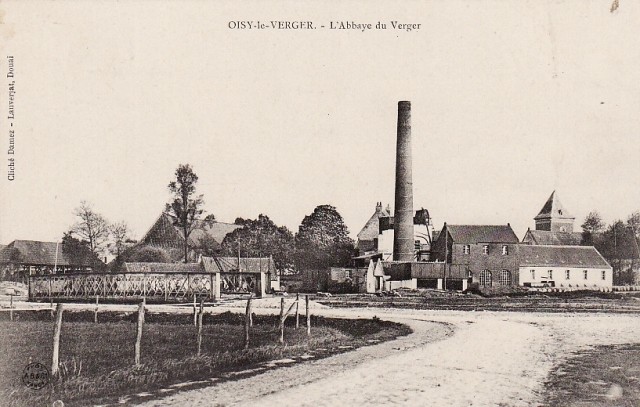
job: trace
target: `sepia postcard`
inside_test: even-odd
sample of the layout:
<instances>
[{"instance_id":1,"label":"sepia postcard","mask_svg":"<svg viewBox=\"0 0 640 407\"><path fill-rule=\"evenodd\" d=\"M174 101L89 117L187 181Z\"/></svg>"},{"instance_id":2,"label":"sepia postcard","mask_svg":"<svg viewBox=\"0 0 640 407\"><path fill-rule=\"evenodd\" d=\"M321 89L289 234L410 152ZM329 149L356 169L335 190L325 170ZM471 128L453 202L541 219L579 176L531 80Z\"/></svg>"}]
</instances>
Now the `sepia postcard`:
<instances>
[{"instance_id":1,"label":"sepia postcard","mask_svg":"<svg viewBox=\"0 0 640 407\"><path fill-rule=\"evenodd\" d=\"M456 1L95 1L0 1L0 388L1 406L640 406L640 23L640 3L628 0Z\"/></svg>"}]
</instances>

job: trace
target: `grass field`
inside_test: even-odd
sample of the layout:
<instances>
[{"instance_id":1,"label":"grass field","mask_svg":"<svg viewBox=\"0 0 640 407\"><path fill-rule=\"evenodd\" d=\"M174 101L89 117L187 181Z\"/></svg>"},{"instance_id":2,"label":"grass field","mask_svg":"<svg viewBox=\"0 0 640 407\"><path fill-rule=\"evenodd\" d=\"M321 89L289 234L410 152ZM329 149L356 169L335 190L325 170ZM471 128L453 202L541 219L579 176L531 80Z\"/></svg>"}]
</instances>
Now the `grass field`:
<instances>
[{"instance_id":1,"label":"grass field","mask_svg":"<svg viewBox=\"0 0 640 407\"><path fill-rule=\"evenodd\" d=\"M547 395L545 405L554 406L590 406L594 407L617 406L624 406L635 407L640 405L640 344L624 345L599 346L587 351L581 352L570 358L564 363L554 368L546 385Z\"/></svg>"},{"instance_id":2,"label":"grass field","mask_svg":"<svg viewBox=\"0 0 640 407\"><path fill-rule=\"evenodd\" d=\"M288 319L285 334L285 346L278 344L277 316L254 316L254 326L251 331L251 347L244 351L244 319L242 315L226 313L217 315L205 315L203 331L202 356L197 356L196 332L191 315L146 314L142 338L142 367L134 367L135 314L116 313L100 314L100 323L93 323L93 312L66 312L62 328L60 355L60 377L42 390L33 390L25 387L21 380L22 370L29 362L40 362L47 366L51 363L53 325L48 312L18 312L18 321L0 321L0 339L4 349L0 356L0 398L3 406L30 406L49 405L57 399L63 400L66 406L81 405L116 400L118 395L150 390L183 381L209 378L225 372L242 369L265 361L303 355L321 349L321 356L345 351L345 346L357 347L369 344L371 340L384 341L409 333L410 329L403 325L373 319L365 320L347 320L313 317L312 337L308 337L304 328L294 329L292 317Z\"/></svg>"}]
</instances>

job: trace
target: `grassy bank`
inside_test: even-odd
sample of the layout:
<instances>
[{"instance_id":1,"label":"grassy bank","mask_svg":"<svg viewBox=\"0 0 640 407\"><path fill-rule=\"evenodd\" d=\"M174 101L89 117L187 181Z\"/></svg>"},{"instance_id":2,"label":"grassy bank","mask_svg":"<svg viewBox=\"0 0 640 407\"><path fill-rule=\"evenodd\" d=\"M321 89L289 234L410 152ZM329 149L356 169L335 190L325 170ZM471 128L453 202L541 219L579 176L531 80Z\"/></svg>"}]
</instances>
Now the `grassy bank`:
<instances>
[{"instance_id":1,"label":"grassy bank","mask_svg":"<svg viewBox=\"0 0 640 407\"><path fill-rule=\"evenodd\" d=\"M262 362L313 353L319 358L377 341L387 340L410 333L410 329L403 325L373 319L365 320L347 320L313 317L312 336L308 337L304 328L295 330L293 318L288 318L285 333L285 346L278 344L277 316L254 316L254 326L251 331L251 347L244 350L244 320L242 315L228 313L217 315L204 315L202 355L197 357L196 330L190 315L147 314L142 339L142 367L134 367L135 314L119 313L100 313L100 323L94 324L92 312L66 312L63 324L60 353L60 377L42 390L27 389L21 381L22 370L30 362L40 362L49 367L51 362L53 323L48 312L17 312L18 321L0 321L0 340L4 346L0 357L0 397L3 401L2 405L17 406L49 405L57 399L63 400L67 406L91 404L96 402L114 401L119 395L152 390L178 382L211 378L226 372L243 369Z\"/></svg>"},{"instance_id":2,"label":"grassy bank","mask_svg":"<svg viewBox=\"0 0 640 407\"><path fill-rule=\"evenodd\" d=\"M591 406L595 407L616 406L631 406L635 407L640 405L640 343L630 345L621 345L599 346L587 351L581 352L570 358L564 363L553 369L545 386L547 396L544 405L553 406Z\"/></svg>"}]
</instances>

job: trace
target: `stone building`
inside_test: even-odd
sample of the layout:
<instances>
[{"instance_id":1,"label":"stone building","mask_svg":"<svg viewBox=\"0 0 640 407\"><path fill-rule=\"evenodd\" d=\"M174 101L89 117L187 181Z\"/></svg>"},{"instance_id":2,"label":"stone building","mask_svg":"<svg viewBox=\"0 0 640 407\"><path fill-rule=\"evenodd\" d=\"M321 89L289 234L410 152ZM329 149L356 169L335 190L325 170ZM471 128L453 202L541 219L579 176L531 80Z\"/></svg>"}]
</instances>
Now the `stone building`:
<instances>
[{"instance_id":1,"label":"stone building","mask_svg":"<svg viewBox=\"0 0 640 407\"><path fill-rule=\"evenodd\" d=\"M519 240L510 225L449 225L445 223L443 228L433 245L432 252L434 261L446 263L451 270L456 271L457 275L450 275L452 285L459 279L468 280L462 284L476 284L482 287L509 286L518 284L518 246ZM461 275L464 269L466 275Z\"/></svg>"},{"instance_id":2,"label":"stone building","mask_svg":"<svg viewBox=\"0 0 640 407\"><path fill-rule=\"evenodd\" d=\"M535 230L528 229L521 242L528 245L581 246L593 246L602 257L613 267L613 284L617 285L628 284L640 284L640 251L637 238L631 229L626 227L616 227L609 231L590 234L586 234L580 231L575 231L575 218L564 207L560 202L555 190L544 205L540 212L535 218Z\"/></svg>"},{"instance_id":3,"label":"stone building","mask_svg":"<svg viewBox=\"0 0 640 407\"><path fill-rule=\"evenodd\" d=\"M598 289L604 287L611 288L613 283L613 269L602 255L592 246L529 245L522 245L519 249L519 279L520 285L532 287L556 287L564 289Z\"/></svg>"}]
</instances>

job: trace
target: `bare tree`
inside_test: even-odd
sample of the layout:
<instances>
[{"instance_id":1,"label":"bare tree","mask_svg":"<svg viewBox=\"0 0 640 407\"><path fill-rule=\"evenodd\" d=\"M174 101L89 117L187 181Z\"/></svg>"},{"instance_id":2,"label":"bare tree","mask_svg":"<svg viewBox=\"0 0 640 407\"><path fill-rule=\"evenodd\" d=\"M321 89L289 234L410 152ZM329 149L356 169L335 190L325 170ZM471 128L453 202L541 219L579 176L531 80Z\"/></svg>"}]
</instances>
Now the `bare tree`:
<instances>
[{"instance_id":1,"label":"bare tree","mask_svg":"<svg viewBox=\"0 0 640 407\"><path fill-rule=\"evenodd\" d=\"M129 234L130 232L128 226L125 221L119 221L121 222L114 223L109 226L109 231L111 236L111 240L110 249L112 254L116 256L120 256L125 246L125 244L129 238Z\"/></svg>"},{"instance_id":2,"label":"bare tree","mask_svg":"<svg viewBox=\"0 0 640 407\"><path fill-rule=\"evenodd\" d=\"M109 238L109 224L103 216L93 210L92 205L85 201L81 201L80 206L75 209L74 213L78 218L78 222L71 227L70 232L75 235L81 240L86 241L90 250L94 253L100 255Z\"/></svg>"}]
</instances>

